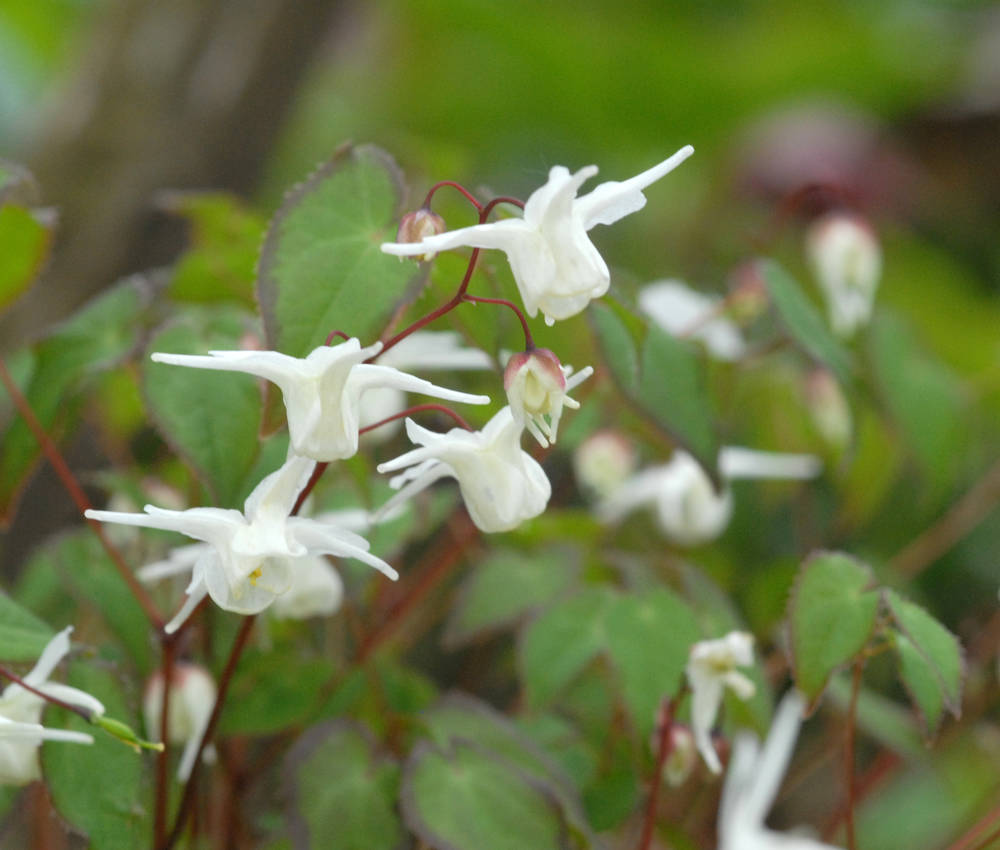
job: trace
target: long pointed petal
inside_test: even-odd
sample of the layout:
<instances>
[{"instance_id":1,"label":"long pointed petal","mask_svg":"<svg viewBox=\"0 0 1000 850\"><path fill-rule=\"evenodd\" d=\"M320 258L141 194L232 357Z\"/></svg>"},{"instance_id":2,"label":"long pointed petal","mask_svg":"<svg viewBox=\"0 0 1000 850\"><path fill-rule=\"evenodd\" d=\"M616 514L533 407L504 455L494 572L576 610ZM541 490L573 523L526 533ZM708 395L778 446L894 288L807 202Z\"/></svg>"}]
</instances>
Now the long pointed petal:
<instances>
[{"instance_id":1,"label":"long pointed petal","mask_svg":"<svg viewBox=\"0 0 1000 850\"><path fill-rule=\"evenodd\" d=\"M381 387L388 387L411 392L415 392L446 400L471 404L486 404L490 402L489 396L466 393L441 387L426 380L386 366L362 364L354 368L347 380L352 391L360 394L369 389Z\"/></svg>"},{"instance_id":2,"label":"long pointed petal","mask_svg":"<svg viewBox=\"0 0 1000 850\"><path fill-rule=\"evenodd\" d=\"M68 626L50 640L33 669L24 677L24 681L33 687L37 687L48 679L58 664L68 653L70 649L70 641L69 636L73 630L73 626Z\"/></svg>"},{"instance_id":3,"label":"long pointed petal","mask_svg":"<svg viewBox=\"0 0 1000 850\"><path fill-rule=\"evenodd\" d=\"M374 513L372 517L373 524L380 522L386 516L400 505L441 478L453 475L452 470L445 463L436 464L421 475L407 484L378 509Z\"/></svg>"},{"instance_id":4,"label":"long pointed petal","mask_svg":"<svg viewBox=\"0 0 1000 850\"><path fill-rule=\"evenodd\" d=\"M766 452L737 447L724 447L719 454L719 466L722 476L728 479L749 478L762 479L766 478L783 479L807 479L815 477L821 473L822 465L817 457L810 455Z\"/></svg>"},{"instance_id":5,"label":"long pointed petal","mask_svg":"<svg viewBox=\"0 0 1000 850\"><path fill-rule=\"evenodd\" d=\"M172 619L165 625L164 630L167 634L173 634L184 623L195 609L206 596L208 592L204 580L202 579L188 588L188 594L182 607Z\"/></svg>"},{"instance_id":6,"label":"long pointed petal","mask_svg":"<svg viewBox=\"0 0 1000 850\"><path fill-rule=\"evenodd\" d=\"M462 247L470 247L486 249L498 249L506 252L512 249L530 228L520 219L506 219L501 221L458 229L429 237L417 243L382 243L381 250L386 253L398 256L417 256Z\"/></svg>"},{"instance_id":7,"label":"long pointed petal","mask_svg":"<svg viewBox=\"0 0 1000 850\"><path fill-rule=\"evenodd\" d=\"M207 355L186 355L156 352L150 355L153 361L166 364L220 371L235 371L253 375L275 383L284 390L284 385L301 371L301 361L296 358L274 351L238 351L212 351Z\"/></svg>"}]
</instances>

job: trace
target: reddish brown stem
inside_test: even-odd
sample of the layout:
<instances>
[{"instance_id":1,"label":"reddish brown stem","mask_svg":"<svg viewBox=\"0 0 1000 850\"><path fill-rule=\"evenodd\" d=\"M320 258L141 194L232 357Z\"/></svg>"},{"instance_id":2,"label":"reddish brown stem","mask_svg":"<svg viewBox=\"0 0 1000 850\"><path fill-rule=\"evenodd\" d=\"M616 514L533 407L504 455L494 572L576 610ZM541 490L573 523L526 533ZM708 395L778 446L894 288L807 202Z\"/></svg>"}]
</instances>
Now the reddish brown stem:
<instances>
[{"instance_id":1,"label":"reddish brown stem","mask_svg":"<svg viewBox=\"0 0 1000 850\"><path fill-rule=\"evenodd\" d=\"M160 709L161 709L159 735L163 748L157 755L154 819L154 847L161 846L166 836L169 781L168 771L169 757L169 740L168 736L171 689L174 673L175 635L165 635L161 641L162 655L162 674L163 688Z\"/></svg>"},{"instance_id":2,"label":"reddish brown stem","mask_svg":"<svg viewBox=\"0 0 1000 850\"><path fill-rule=\"evenodd\" d=\"M1000 834L1000 828L987 834L991 827L997 827L1000 816L1000 805L997 805L952 844L948 846L947 850L977 850L991 846L991 842Z\"/></svg>"},{"instance_id":3,"label":"reddish brown stem","mask_svg":"<svg viewBox=\"0 0 1000 850\"><path fill-rule=\"evenodd\" d=\"M660 712L662 721L659 725L656 761L649 797L647 803L638 850L646 850L650 847L656 820L657 803L662 781L664 766L671 752L673 740L672 733L677 701L669 697L662 700Z\"/></svg>"},{"instance_id":4,"label":"reddish brown stem","mask_svg":"<svg viewBox=\"0 0 1000 850\"><path fill-rule=\"evenodd\" d=\"M478 211L482 211L482 206L471 193L460 184L454 181L438 181L429 191L423 203L422 208L429 209L434 195L438 190L444 187L448 187L453 188L460 192Z\"/></svg>"},{"instance_id":5,"label":"reddish brown stem","mask_svg":"<svg viewBox=\"0 0 1000 850\"><path fill-rule=\"evenodd\" d=\"M360 429L358 435L367 433L384 425L415 413L432 410L446 414L451 418L461 427L466 430L473 431L472 427L456 412L446 406L432 403L428 403L414 406Z\"/></svg>"},{"instance_id":6,"label":"reddish brown stem","mask_svg":"<svg viewBox=\"0 0 1000 850\"><path fill-rule=\"evenodd\" d=\"M93 507L85 493L55 444L37 417L27 399L17 386L9 372L4 361L0 357L0 379L31 432L68 493L82 514ZM106 536L100 523L96 520L86 519L89 525L98 538L109 557L150 621L158 629L162 629L164 621L149 596L136 578L119 551Z\"/></svg>"},{"instance_id":7,"label":"reddish brown stem","mask_svg":"<svg viewBox=\"0 0 1000 850\"><path fill-rule=\"evenodd\" d=\"M311 476L306 485L300 493L291 512L291 515L297 515L306 500L329 465L327 462L319 462L316 466Z\"/></svg>"},{"instance_id":8,"label":"reddish brown stem","mask_svg":"<svg viewBox=\"0 0 1000 850\"><path fill-rule=\"evenodd\" d=\"M515 304L508 300L496 298L491 298L468 295L467 293L463 295L463 301L474 303L486 303L506 306L512 310L517 316L521 324L525 340L525 349L530 351L535 348L533 338L524 313Z\"/></svg>"},{"instance_id":9,"label":"reddish brown stem","mask_svg":"<svg viewBox=\"0 0 1000 850\"><path fill-rule=\"evenodd\" d=\"M349 335L345 332L341 330L337 329L330 332L327 337L325 341L325 345L329 346L334 338L340 337L342 339L346 341L350 339Z\"/></svg>"},{"instance_id":10,"label":"reddish brown stem","mask_svg":"<svg viewBox=\"0 0 1000 850\"><path fill-rule=\"evenodd\" d=\"M194 758L192 773L185 785L172 829L165 842L157 847L161 850L170 850L176 845L182 834L194 802L194 792L202 755L216 728L228 690L240 657L244 650L256 619L256 614L244 618L236 637L219 682L217 696L207 725Z\"/></svg>"},{"instance_id":11,"label":"reddish brown stem","mask_svg":"<svg viewBox=\"0 0 1000 850\"><path fill-rule=\"evenodd\" d=\"M369 634L359 649L357 663L362 664L404 624L409 614L448 574L455 565L459 563L466 552L478 537L478 531L462 508L458 508L451 519L459 528L453 528L454 539L445 547L444 552L433 546L423 560L423 564L413 572L418 577L413 585L407 589L402 597L388 609L382 621L382 625Z\"/></svg>"},{"instance_id":12,"label":"reddish brown stem","mask_svg":"<svg viewBox=\"0 0 1000 850\"><path fill-rule=\"evenodd\" d=\"M21 678L6 668L0 665L0 676L9 680L42 699L52 704L78 715L89 723L92 721L92 713L81 707L51 696L28 684Z\"/></svg>"},{"instance_id":13,"label":"reddish brown stem","mask_svg":"<svg viewBox=\"0 0 1000 850\"><path fill-rule=\"evenodd\" d=\"M854 664L851 695L848 712L845 742L845 772L847 795L845 816L848 850L856 850L855 808L858 796L858 791L855 760L857 716L857 705L859 696L864 664L864 660L860 658Z\"/></svg>"}]
</instances>

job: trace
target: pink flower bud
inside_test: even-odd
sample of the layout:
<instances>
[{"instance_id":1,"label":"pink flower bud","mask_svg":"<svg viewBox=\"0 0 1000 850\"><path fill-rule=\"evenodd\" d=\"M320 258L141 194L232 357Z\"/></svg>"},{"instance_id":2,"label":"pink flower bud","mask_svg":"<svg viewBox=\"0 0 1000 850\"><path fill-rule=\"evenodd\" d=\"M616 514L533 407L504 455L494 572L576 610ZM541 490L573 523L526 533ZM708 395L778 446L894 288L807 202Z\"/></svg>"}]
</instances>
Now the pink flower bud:
<instances>
[{"instance_id":1,"label":"pink flower bud","mask_svg":"<svg viewBox=\"0 0 1000 850\"><path fill-rule=\"evenodd\" d=\"M443 233L446 229L446 223L442 218L427 208L422 208L405 214L401 219L397 233L397 243L409 244L422 242L426 238ZM419 261L430 261L435 256L434 251L413 257Z\"/></svg>"},{"instance_id":2,"label":"pink flower bud","mask_svg":"<svg viewBox=\"0 0 1000 850\"><path fill-rule=\"evenodd\" d=\"M825 369L819 368L810 373L805 382L805 393L809 412L813 423L822 438L835 448L843 448L850 438L852 427L852 417L848 402L832 373Z\"/></svg>"},{"instance_id":3,"label":"pink flower bud","mask_svg":"<svg viewBox=\"0 0 1000 850\"><path fill-rule=\"evenodd\" d=\"M579 403L569 397L567 393L593 372L590 366L576 374L567 382L568 367L564 368L555 354L551 350L538 348L512 355L504 371L504 385L515 420L527 428L543 447L556 441L559 421L564 406L574 409L579 408Z\"/></svg>"}]
</instances>

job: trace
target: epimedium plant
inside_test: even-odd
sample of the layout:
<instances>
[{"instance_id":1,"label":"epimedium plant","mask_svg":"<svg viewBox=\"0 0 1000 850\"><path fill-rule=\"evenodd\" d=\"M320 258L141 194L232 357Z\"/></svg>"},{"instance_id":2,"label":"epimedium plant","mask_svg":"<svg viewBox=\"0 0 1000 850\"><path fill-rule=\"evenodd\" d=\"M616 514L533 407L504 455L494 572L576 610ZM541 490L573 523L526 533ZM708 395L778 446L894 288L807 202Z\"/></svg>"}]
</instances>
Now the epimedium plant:
<instances>
[{"instance_id":1,"label":"epimedium plant","mask_svg":"<svg viewBox=\"0 0 1000 850\"><path fill-rule=\"evenodd\" d=\"M871 320L881 260L877 241L855 211L815 222L805 244L831 319L777 259L748 258L728 298L714 301L673 282L639 291L613 278L591 235L671 191L657 182L694 152L689 146L635 177L579 192L597 170L556 168L525 201L504 195L483 201L452 180L433 185L418 210L405 213L403 175L383 150L346 146L289 194L269 224L224 196L165 195L169 208L191 221L192 247L174 268L119 283L40 342L0 363L10 405L0 462L0 504L8 517L36 460L44 454L89 523L40 546L0 601L0 673L11 681L0 705L0 777L16 786L42 777L57 811L96 848L205 846L519 848L631 846L855 847L877 802L856 759L861 734L895 758L912 758L913 719L900 708L904 692L927 738L962 707L964 660L958 640L884 571L837 550L836 500L854 506L868 482L851 479L854 455L871 450L868 433L927 414L934 434L915 429L908 449L920 465L954 438L947 410L955 385L893 318ZM770 594L787 613L749 624L713 567L748 486L761 487L755 510L775 529L792 500L817 489L832 503L808 531L741 540L741 558L796 558L798 577ZM821 837L779 833L765 826L807 711L842 717L843 802ZM31 284L51 245L51 217L35 209L23 170L0 170L0 304ZM802 375L801 423L763 445L723 446L755 435L727 399L769 371ZM87 419L116 465L95 480L108 509L95 509L60 454L60 439ZM443 191L472 206L475 224L451 229L434 210ZM892 387L898 358L914 352L923 366L922 394ZM36 688L29 717L13 717L20 687L49 680L68 652L67 684ZM158 754L136 756L112 738L137 744L141 702L148 738L166 744ZM83 723L108 715L112 733L83 748ZM82 640L71 654L65 629L72 623ZM782 485L740 485L743 479L787 480Z\"/></svg>"}]
</instances>

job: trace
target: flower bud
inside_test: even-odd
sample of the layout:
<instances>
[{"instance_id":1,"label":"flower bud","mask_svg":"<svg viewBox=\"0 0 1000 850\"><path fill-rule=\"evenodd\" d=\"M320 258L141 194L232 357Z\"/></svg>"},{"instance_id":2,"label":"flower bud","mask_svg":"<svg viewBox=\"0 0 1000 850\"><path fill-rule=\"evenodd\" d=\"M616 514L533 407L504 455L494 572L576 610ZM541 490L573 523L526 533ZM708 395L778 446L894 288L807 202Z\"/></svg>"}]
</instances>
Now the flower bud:
<instances>
[{"instance_id":1,"label":"flower bud","mask_svg":"<svg viewBox=\"0 0 1000 850\"><path fill-rule=\"evenodd\" d=\"M217 690L214 680L203 667L189 663L177 663L172 671L171 688L167 726L167 738L170 743L184 743L185 747L178 770L178 780L184 782L189 778L198 746L206 728L216 700ZM155 740L160 739L164 678L161 672L157 672L148 680L143 699L143 712L148 735ZM214 750L206 749L204 756L206 760L214 759Z\"/></svg>"},{"instance_id":2,"label":"flower bud","mask_svg":"<svg viewBox=\"0 0 1000 850\"><path fill-rule=\"evenodd\" d=\"M443 233L446 229L446 223L441 217L425 207L405 214L401 219L396 238L397 243L418 243L429 237ZM430 261L435 256L434 252L423 254L412 258L418 261Z\"/></svg>"},{"instance_id":3,"label":"flower bud","mask_svg":"<svg viewBox=\"0 0 1000 850\"><path fill-rule=\"evenodd\" d=\"M572 409L578 409L580 404L566 394L594 371L589 367L580 371L568 383L566 375L569 369L562 366L558 358L551 350L534 348L511 356L504 371L504 385L512 412L517 422L527 428L543 447L556 441L563 405Z\"/></svg>"},{"instance_id":4,"label":"flower bud","mask_svg":"<svg viewBox=\"0 0 1000 850\"><path fill-rule=\"evenodd\" d=\"M836 211L826 215L812 224L807 233L806 252L827 302L831 326L838 335L848 337L870 320L875 295L881 273L882 260L880 246L873 231L866 221L858 216Z\"/></svg>"},{"instance_id":5,"label":"flower bud","mask_svg":"<svg viewBox=\"0 0 1000 850\"><path fill-rule=\"evenodd\" d=\"M852 418L849 405L838 383L830 371L819 367L808 375L805 385L805 393L809 412L813 423L822 438L834 448L843 448L850 438L852 427Z\"/></svg>"},{"instance_id":6,"label":"flower bud","mask_svg":"<svg viewBox=\"0 0 1000 850\"><path fill-rule=\"evenodd\" d=\"M677 787L683 784L692 773L697 762L697 750L693 734L688 727L675 724L671 731L671 749L663 767L663 777L671 787Z\"/></svg>"},{"instance_id":7,"label":"flower bud","mask_svg":"<svg viewBox=\"0 0 1000 850\"><path fill-rule=\"evenodd\" d=\"M622 433L611 430L603 430L592 435L579 445L573 456L574 472L578 483L582 489L595 498L607 498L621 486L635 470L637 460L633 445Z\"/></svg>"}]
</instances>

